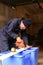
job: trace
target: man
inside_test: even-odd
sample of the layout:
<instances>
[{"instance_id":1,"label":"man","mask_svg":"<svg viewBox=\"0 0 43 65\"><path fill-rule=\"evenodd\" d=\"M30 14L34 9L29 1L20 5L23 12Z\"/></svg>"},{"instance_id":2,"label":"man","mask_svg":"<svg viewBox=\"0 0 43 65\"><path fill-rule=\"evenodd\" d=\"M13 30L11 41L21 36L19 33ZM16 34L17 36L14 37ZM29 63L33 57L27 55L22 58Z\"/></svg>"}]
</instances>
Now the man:
<instances>
[{"instance_id":1,"label":"man","mask_svg":"<svg viewBox=\"0 0 43 65\"><path fill-rule=\"evenodd\" d=\"M21 41L23 39L25 44L21 47L26 46L28 46L28 40L26 32L26 29L29 28L27 27L31 25L32 21L28 19L18 18L14 18L16 19L11 19L0 31L0 52L6 51L10 49L8 48L12 48L14 46L15 48L15 45L19 48L19 44L18 46L15 42L15 39L17 41ZM17 35L20 34L20 36ZM14 44L14 43L15 43L16 44Z\"/></svg>"}]
</instances>

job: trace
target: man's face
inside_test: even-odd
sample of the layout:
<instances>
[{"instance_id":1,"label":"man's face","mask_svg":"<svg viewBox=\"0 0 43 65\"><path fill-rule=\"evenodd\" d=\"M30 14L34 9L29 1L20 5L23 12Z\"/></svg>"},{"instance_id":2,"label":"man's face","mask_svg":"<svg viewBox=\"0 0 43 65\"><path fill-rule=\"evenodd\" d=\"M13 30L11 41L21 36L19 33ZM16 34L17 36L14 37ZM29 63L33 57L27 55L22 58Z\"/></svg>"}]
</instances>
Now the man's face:
<instances>
[{"instance_id":1,"label":"man's face","mask_svg":"<svg viewBox=\"0 0 43 65\"><path fill-rule=\"evenodd\" d=\"M20 29L23 30L27 29L26 28L26 27L23 22L22 20L20 24Z\"/></svg>"}]
</instances>

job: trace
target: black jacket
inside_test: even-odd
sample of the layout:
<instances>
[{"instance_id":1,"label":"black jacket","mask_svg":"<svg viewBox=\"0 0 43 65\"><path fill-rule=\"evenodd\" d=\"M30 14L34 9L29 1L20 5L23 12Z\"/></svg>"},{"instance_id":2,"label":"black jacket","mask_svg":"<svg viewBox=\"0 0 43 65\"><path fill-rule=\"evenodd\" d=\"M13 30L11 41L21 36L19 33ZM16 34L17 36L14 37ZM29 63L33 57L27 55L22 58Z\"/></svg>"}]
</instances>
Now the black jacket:
<instances>
[{"instance_id":1,"label":"black jacket","mask_svg":"<svg viewBox=\"0 0 43 65\"><path fill-rule=\"evenodd\" d=\"M26 30L22 31L22 29L21 31L19 26L20 24L20 19L18 18L14 18L16 19L11 19L0 31L0 49L1 51L5 51L9 49L9 43L12 47L11 41L10 43L10 39L12 42L12 39L15 40L17 36L18 33L22 34L21 35L21 39L22 37L26 45L27 43L28 45L28 40L26 32ZM9 42L8 43L8 41L9 41Z\"/></svg>"}]
</instances>

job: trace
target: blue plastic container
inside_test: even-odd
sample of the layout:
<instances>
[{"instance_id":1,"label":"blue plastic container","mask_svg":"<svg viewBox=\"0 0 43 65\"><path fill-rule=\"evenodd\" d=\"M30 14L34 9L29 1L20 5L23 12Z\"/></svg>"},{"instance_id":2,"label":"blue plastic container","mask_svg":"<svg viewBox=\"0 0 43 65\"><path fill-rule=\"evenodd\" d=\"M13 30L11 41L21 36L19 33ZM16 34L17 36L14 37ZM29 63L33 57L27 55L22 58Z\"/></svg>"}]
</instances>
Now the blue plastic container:
<instances>
[{"instance_id":1,"label":"blue plastic container","mask_svg":"<svg viewBox=\"0 0 43 65\"><path fill-rule=\"evenodd\" d=\"M26 52L24 51L19 53L15 55L14 54L15 61L15 65L30 65L30 52Z\"/></svg>"},{"instance_id":2,"label":"blue plastic container","mask_svg":"<svg viewBox=\"0 0 43 65\"><path fill-rule=\"evenodd\" d=\"M32 47L28 49L27 48L26 52L31 52L30 61L31 59L30 65L38 65L38 54L39 48L37 47Z\"/></svg>"},{"instance_id":3,"label":"blue plastic container","mask_svg":"<svg viewBox=\"0 0 43 65\"><path fill-rule=\"evenodd\" d=\"M19 53L7 58L3 60L2 60L0 65L30 65L30 52L23 51ZM5 55L11 51L7 51L9 52L4 52L1 54L5 54Z\"/></svg>"},{"instance_id":4,"label":"blue plastic container","mask_svg":"<svg viewBox=\"0 0 43 65\"><path fill-rule=\"evenodd\" d=\"M30 47L32 48L28 48L28 49L21 52L10 57L3 60L2 60L0 65L38 65L38 54L39 48L37 47ZM1 53L2 55L4 54L7 55L5 54L10 53L10 51L5 52Z\"/></svg>"}]
</instances>

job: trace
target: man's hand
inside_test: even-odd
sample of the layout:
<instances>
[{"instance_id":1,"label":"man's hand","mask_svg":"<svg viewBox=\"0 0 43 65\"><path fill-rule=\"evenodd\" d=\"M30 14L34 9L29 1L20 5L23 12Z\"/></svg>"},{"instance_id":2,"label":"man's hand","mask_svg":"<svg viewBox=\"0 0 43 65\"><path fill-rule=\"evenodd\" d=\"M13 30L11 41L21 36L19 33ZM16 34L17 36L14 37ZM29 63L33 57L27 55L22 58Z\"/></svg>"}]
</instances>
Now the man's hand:
<instances>
[{"instance_id":1,"label":"man's hand","mask_svg":"<svg viewBox=\"0 0 43 65\"><path fill-rule=\"evenodd\" d=\"M26 45L26 48L31 48L33 46Z\"/></svg>"},{"instance_id":2,"label":"man's hand","mask_svg":"<svg viewBox=\"0 0 43 65\"><path fill-rule=\"evenodd\" d=\"M17 42L21 42L21 38L19 37L17 37L16 40Z\"/></svg>"}]
</instances>

